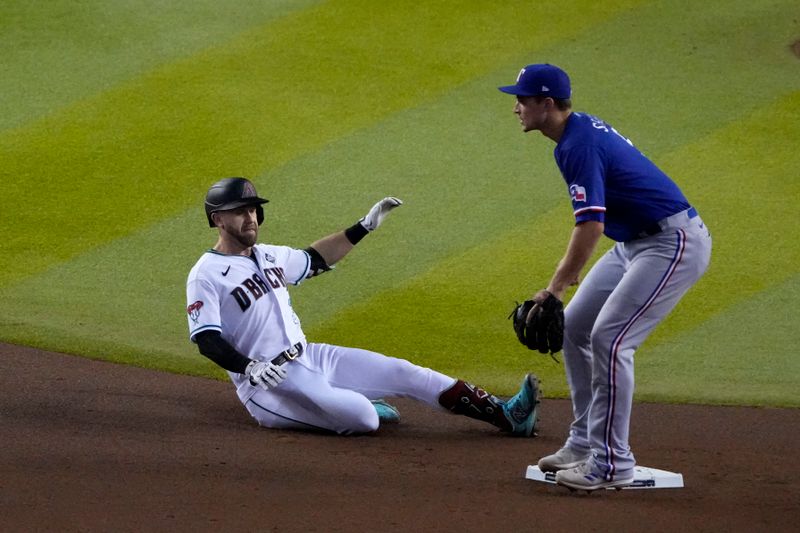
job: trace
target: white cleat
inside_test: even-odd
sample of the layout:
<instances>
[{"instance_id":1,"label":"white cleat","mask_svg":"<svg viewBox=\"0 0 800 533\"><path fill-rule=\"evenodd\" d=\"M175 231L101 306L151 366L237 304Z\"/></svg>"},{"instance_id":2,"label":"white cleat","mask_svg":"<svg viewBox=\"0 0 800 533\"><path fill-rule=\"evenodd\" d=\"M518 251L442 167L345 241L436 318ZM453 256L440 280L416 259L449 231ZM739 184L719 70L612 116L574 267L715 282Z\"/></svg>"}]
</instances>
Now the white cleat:
<instances>
[{"instance_id":1,"label":"white cleat","mask_svg":"<svg viewBox=\"0 0 800 533\"><path fill-rule=\"evenodd\" d=\"M579 466L566 470L561 470L556 473L555 480L557 484L564 486L572 490L584 490L588 492L600 489L613 488L621 489L633 483L634 479L633 475L626 478L607 480L600 474L594 471L592 467L592 461L587 461Z\"/></svg>"},{"instance_id":2,"label":"white cleat","mask_svg":"<svg viewBox=\"0 0 800 533\"><path fill-rule=\"evenodd\" d=\"M563 447L555 453L542 458L538 462L539 469L543 472L556 472L577 467L584 463L589 459L591 455L589 451L584 452L580 452L567 447Z\"/></svg>"}]
</instances>

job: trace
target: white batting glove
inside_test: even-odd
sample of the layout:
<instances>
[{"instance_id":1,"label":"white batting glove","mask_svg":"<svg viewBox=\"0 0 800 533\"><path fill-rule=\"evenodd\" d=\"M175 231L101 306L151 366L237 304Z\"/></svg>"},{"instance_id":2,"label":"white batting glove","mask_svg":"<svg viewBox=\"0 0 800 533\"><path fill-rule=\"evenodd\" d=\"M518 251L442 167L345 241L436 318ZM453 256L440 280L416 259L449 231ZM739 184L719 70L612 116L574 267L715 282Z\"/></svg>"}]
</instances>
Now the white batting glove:
<instances>
[{"instance_id":1,"label":"white batting glove","mask_svg":"<svg viewBox=\"0 0 800 533\"><path fill-rule=\"evenodd\" d=\"M263 390L268 390L275 387L285 380L287 373L286 369L281 366L277 366L272 363L253 361L245 368L245 375L247 375L252 386L260 386Z\"/></svg>"},{"instance_id":2,"label":"white batting glove","mask_svg":"<svg viewBox=\"0 0 800 533\"><path fill-rule=\"evenodd\" d=\"M374 205L370 210L366 216L359 221L366 230L371 232L378 228L390 211L403 204L403 202L399 199L394 197L386 197Z\"/></svg>"}]
</instances>

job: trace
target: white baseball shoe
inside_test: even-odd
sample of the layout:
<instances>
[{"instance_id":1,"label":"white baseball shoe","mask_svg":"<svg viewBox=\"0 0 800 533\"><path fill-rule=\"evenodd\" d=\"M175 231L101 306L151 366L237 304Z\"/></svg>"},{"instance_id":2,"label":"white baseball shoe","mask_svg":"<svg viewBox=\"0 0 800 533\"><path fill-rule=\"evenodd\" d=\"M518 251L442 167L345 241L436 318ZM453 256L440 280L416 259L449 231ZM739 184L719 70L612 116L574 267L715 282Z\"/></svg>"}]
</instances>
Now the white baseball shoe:
<instances>
[{"instance_id":1,"label":"white baseball shoe","mask_svg":"<svg viewBox=\"0 0 800 533\"><path fill-rule=\"evenodd\" d=\"M581 452L565 446L553 454L541 458L538 462L539 469L543 472L556 472L577 467L584 463L589 459L591 455L589 451Z\"/></svg>"},{"instance_id":2,"label":"white baseball shoe","mask_svg":"<svg viewBox=\"0 0 800 533\"><path fill-rule=\"evenodd\" d=\"M592 461L587 461L576 468L565 470L561 470L556 473L555 480L557 484L565 486L572 490L580 490L593 491L598 489L611 488L616 488L620 489L633 483L634 479L632 473L630 477L608 480L594 469Z\"/></svg>"}]
</instances>

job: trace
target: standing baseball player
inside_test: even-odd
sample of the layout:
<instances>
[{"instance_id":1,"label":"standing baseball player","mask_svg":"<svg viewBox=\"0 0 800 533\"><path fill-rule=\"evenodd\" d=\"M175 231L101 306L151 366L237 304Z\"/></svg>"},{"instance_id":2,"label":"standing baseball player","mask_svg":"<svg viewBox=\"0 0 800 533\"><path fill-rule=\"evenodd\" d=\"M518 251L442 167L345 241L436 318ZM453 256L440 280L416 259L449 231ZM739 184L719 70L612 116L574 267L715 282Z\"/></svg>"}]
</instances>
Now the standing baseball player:
<instances>
[{"instance_id":1,"label":"standing baseball player","mask_svg":"<svg viewBox=\"0 0 800 533\"><path fill-rule=\"evenodd\" d=\"M498 88L517 97L514 109L524 132L538 130L556 143L554 154L572 200L575 225L565 253L546 288L516 310L515 329L521 341L531 349L554 353L563 348L567 379L571 393L574 418L565 445L554 454L544 457L537 463L542 471L556 472L556 483L575 489L592 490L608 487L621 487L633 482L635 461L629 446L629 426L634 388L633 353L706 270L711 254L711 237L698 214L675 183L611 125L592 115L571 111L571 83L565 71L547 63L524 66L514 85ZM564 312L562 302L567 287L578 283L579 277L603 233L616 244L596 262L578 288Z\"/></svg>"},{"instance_id":2,"label":"standing baseball player","mask_svg":"<svg viewBox=\"0 0 800 533\"><path fill-rule=\"evenodd\" d=\"M268 201L259 197L252 183L243 177L222 179L210 187L204 203L209 226L217 228L219 237L213 249L206 251L191 270L187 280L188 320L191 340L197 344L199 351L228 372L246 409L260 425L270 428L326 430L344 435L376 431L380 422L399 422L398 410L381 399L385 396L409 397L434 407L487 422L514 436L535 436L539 395L537 378L531 373L524 378L520 392L506 402L477 387L407 361L365 350L318 343L308 343L290 301L288 286L328 271L367 235L379 227L386 216L403 202L393 197L384 198L353 226L318 240L303 250L257 243L258 231L264 217L262 205Z\"/></svg>"}]
</instances>

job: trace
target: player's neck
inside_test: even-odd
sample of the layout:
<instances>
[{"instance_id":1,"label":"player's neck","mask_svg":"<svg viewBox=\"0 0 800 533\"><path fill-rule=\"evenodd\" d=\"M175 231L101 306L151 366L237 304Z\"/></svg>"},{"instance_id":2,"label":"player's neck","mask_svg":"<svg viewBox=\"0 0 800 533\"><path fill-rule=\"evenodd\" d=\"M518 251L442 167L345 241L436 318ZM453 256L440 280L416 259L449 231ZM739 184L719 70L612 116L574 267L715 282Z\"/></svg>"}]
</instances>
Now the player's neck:
<instances>
[{"instance_id":1,"label":"player's neck","mask_svg":"<svg viewBox=\"0 0 800 533\"><path fill-rule=\"evenodd\" d=\"M568 119L572 112L570 108L566 110L554 112L551 116L551 120L548 120L547 124L543 125L540 129L543 135L551 139L557 143L560 141L566 127Z\"/></svg>"},{"instance_id":2,"label":"player's neck","mask_svg":"<svg viewBox=\"0 0 800 533\"><path fill-rule=\"evenodd\" d=\"M213 248L214 251L228 255L236 255L249 256L252 254L253 246L245 246L237 241L230 239L223 239L221 236Z\"/></svg>"}]
</instances>

